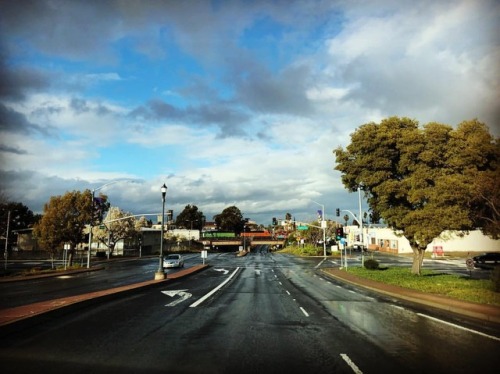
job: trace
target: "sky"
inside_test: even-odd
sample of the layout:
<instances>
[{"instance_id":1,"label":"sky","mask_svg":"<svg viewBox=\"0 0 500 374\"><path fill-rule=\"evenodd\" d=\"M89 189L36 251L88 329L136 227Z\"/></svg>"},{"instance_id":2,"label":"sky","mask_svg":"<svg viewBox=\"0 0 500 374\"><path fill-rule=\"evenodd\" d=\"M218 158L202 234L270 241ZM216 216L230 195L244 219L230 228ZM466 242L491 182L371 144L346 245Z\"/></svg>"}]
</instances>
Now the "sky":
<instances>
[{"instance_id":1,"label":"sky","mask_svg":"<svg viewBox=\"0 0 500 374\"><path fill-rule=\"evenodd\" d=\"M335 165L334 148L348 146L352 133L363 124L393 116L409 117L421 123L438 122L453 125L475 118L488 125L494 136L500 135L499 22L500 2L493 0L378 0L228 1L36 0L0 1L0 190L8 200L22 203L38 214L52 196L88 189L108 195L111 204L133 214L156 214L162 211L161 185L168 185L165 209L173 209L175 217L188 204L196 205L208 221L228 207L237 206L244 216L265 226L289 213L298 220L312 221L323 208L327 219L335 219L335 208L359 214L359 194L346 191ZM362 212L369 210L362 198Z\"/></svg>"}]
</instances>

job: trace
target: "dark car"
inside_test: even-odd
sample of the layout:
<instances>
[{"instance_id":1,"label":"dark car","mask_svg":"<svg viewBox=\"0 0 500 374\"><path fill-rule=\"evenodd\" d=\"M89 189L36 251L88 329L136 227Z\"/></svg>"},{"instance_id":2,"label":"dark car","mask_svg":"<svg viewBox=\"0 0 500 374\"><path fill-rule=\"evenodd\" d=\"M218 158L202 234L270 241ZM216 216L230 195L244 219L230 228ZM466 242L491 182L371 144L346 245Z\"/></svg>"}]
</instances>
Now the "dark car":
<instances>
[{"instance_id":1,"label":"dark car","mask_svg":"<svg viewBox=\"0 0 500 374\"><path fill-rule=\"evenodd\" d=\"M500 252L490 252L475 256L473 257L474 265L474 267L479 268L488 269L492 269L500 264Z\"/></svg>"}]
</instances>

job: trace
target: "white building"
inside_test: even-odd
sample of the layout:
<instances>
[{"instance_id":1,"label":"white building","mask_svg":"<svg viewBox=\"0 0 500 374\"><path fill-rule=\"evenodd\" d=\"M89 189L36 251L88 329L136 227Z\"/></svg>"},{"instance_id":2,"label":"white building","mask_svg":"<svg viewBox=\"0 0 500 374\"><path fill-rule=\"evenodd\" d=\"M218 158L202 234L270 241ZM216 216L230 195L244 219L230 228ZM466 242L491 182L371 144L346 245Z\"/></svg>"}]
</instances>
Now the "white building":
<instances>
[{"instance_id":1,"label":"white building","mask_svg":"<svg viewBox=\"0 0 500 374\"><path fill-rule=\"evenodd\" d=\"M500 251L500 240L495 240L485 235L479 230L473 230L466 233L455 231L444 231L440 236L436 238L427 246L426 251L431 252L437 255L441 255L447 252L487 252ZM369 227L363 227L364 239L365 245L368 245L368 249L394 253L413 253L409 241L403 236L397 235L392 229L385 227ZM348 246L352 244L359 238L360 231L358 226L346 226Z\"/></svg>"}]
</instances>

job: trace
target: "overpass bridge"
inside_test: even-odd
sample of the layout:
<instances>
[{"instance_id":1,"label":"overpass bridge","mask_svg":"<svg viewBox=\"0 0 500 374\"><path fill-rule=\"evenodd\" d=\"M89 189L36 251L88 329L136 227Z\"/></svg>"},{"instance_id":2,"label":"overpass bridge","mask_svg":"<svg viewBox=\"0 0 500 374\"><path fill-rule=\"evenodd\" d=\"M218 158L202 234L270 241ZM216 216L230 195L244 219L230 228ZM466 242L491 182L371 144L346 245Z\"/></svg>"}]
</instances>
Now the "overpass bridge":
<instances>
[{"instance_id":1,"label":"overpass bridge","mask_svg":"<svg viewBox=\"0 0 500 374\"><path fill-rule=\"evenodd\" d=\"M217 248L223 247L227 248L232 246L235 247L244 246L243 238L203 238L201 241L204 247ZM250 248L257 245L267 245L279 247L283 248L285 245L285 239L259 238L255 238L251 239L247 239L245 245L246 247Z\"/></svg>"}]
</instances>

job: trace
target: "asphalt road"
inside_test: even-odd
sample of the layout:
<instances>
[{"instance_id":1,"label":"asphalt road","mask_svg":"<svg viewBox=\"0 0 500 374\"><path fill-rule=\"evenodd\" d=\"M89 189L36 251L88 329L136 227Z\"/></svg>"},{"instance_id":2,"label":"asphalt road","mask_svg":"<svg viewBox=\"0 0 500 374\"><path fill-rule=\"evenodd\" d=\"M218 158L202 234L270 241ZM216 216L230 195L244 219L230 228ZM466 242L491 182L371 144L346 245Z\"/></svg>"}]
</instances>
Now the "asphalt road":
<instances>
[{"instance_id":1,"label":"asphalt road","mask_svg":"<svg viewBox=\"0 0 500 374\"><path fill-rule=\"evenodd\" d=\"M74 373L146 372L191 373L281 373L287 372L328 373L378 373L382 372L433 373L494 373L499 366L500 338L448 322L352 287L348 287L321 276L316 267L326 265L319 259L301 259L286 255L253 253L240 258L230 254L222 254L209 258L211 268L186 278L115 299L97 303L43 320L28 329L14 332L0 341L0 360L3 372L10 373L70 371Z\"/></svg>"},{"instance_id":2,"label":"asphalt road","mask_svg":"<svg viewBox=\"0 0 500 374\"><path fill-rule=\"evenodd\" d=\"M99 262L94 261L93 265L96 270L82 273L44 278L37 278L30 280L24 280L20 282L0 282L0 309L8 308L23 305L96 291L132 284L154 279L154 275L159 266L159 257L144 257L132 259L125 258ZM199 254L186 254L185 259L185 267L203 263ZM179 269L164 269L167 276L180 270Z\"/></svg>"}]
</instances>

